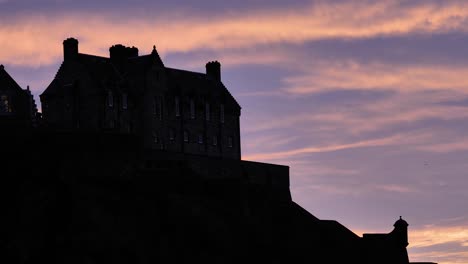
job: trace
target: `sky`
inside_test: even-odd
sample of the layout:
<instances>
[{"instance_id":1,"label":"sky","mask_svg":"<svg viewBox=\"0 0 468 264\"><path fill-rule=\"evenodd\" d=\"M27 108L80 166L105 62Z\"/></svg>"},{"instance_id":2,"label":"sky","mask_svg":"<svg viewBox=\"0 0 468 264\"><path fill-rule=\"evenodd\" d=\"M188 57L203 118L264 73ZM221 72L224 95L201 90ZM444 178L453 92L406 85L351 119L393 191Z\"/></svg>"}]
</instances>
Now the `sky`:
<instances>
[{"instance_id":1,"label":"sky","mask_svg":"<svg viewBox=\"0 0 468 264\"><path fill-rule=\"evenodd\" d=\"M409 252L411 261L431 261L445 264L468 263L468 47L468 2L444 0L314 1L299 0L193 1L106 0L100 1L80 0L0 0L0 62L24 89L29 84L36 98L50 83L63 59L62 41L70 36L78 39L80 52L108 56L108 47L118 43L139 48L141 54L149 54L155 44L166 66L204 72L205 62L218 59L222 65L222 80L242 107L241 125L242 159L289 165L293 200L319 218L336 220L358 234L390 232L400 215L409 223Z\"/></svg>"}]
</instances>

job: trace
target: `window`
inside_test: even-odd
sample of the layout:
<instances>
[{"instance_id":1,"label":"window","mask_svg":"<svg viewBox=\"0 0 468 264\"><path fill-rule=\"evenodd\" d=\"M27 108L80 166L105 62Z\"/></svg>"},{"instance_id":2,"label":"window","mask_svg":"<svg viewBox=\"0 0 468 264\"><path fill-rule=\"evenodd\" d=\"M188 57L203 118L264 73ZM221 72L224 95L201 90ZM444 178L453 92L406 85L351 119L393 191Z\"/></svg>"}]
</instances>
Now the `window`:
<instances>
[{"instance_id":1,"label":"window","mask_svg":"<svg viewBox=\"0 0 468 264\"><path fill-rule=\"evenodd\" d=\"M176 96L175 99L175 116L178 117L180 116L180 101L178 96Z\"/></svg>"},{"instance_id":2,"label":"window","mask_svg":"<svg viewBox=\"0 0 468 264\"><path fill-rule=\"evenodd\" d=\"M153 142L155 143L159 143L159 138L157 134L153 133Z\"/></svg>"},{"instance_id":3,"label":"window","mask_svg":"<svg viewBox=\"0 0 468 264\"><path fill-rule=\"evenodd\" d=\"M153 114L160 120L162 120L163 113L162 112L162 101L160 96L155 96L153 100Z\"/></svg>"},{"instance_id":4,"label":"window","mask_svg":"<svg viewBox=\"0 0 468 264\"><path fill-rule=\"evenodd\" d=\"M185 142L189 142L189 135L188 131L184 131L183 136L184 143Z\"/></svg>"},{"instance_id":5,"label":"window","mask_svg":"<svg viewBox=\"0 0 468 264\"><path fill-rule=\"evenodd\" d=\"M123 93L125 94L122 94L122 109L126 110L127 108L128 110L128 98L127 94Z\"/></svg>"},{"instance_id":6,"label":"window","mask_svg":"<svg viewBox=\"0 0 468 264\"><path fill-rule=\"evenodd\" d=\"M198 142L199 144L203 144L203 136L204 135L200 134L198 136Z\"/></svg>"},{"instance_id":7,"label":"window","mask_svg":"<svg viewBox=\"0 0 468 264\"><path fill-rule=\"evenodd\" d=\"M9 96L5 95L1 95L0 98L0 113L10 113L12 112L11 108L11 104L9 98Z\"/></svg>"},{"instance_id":8,"label":"window","mask_svg":"<svg viewBox=\"0 0 468 264\"><path fill-rule=\"evenodd\" d=\"M221 104L220 107L220 122L223 123L225 122L225 109L224 104Z\"/></svg>"},{"instance_id":9,"label":"window","mask_svg":"<svg viewBox=\"0 0 468 264\"><path fill-rule=\"evenodd\" d=\"M217 136L213 136L213 146L217 146L217 142L218 140Z\"/></svg>"},{"instance_id":10,"label":"window","mask_svg":"<svg viewBox=\"0 0 468 264\"><path fill-rule=\"evenodd\" d=\"M231 148L233 147L233 141L232 137L228 137L228 147Z\"/></svg>"},{"instance_id":11,"label":"window","mask_svg":"<svg viewBox=\"0 0 468 264\"><path fill-rule=\"evenodd\" d=\"M191 119L195 119L195 103L193 99L190 99L190 117Z\"/></svg>"},{"instance_id":12,"label":"window","mask_svg":"<svg viewBox=\"0 0 468 264\"><path fill-rule=\"evenodd\" d=\"M210 114L211 116L210 111L210 105L211 104L207 103L205 105L205 117L206 121L210 121Z\"/></svg>"},{"instance_id":13,"label":"window","mask_svg":"<svg viewBox=\"0 0 468 264\"><path fill-rule=\"evenodd\" d=\"M107 97L107 101L108 107L113 107L114 103L114 100L112 91L108 91Z\"/></svg>"},{"instance_id":14,"label":"window","mask_svg":"<svg viewBox=\"0 0 468 264\"><path fill-rule=\"evenodd\" d=\"M169 129L169 139L170 141L174 141L175 139L175 133L174 129L170 128L172 129Z\"/></svg>"}]
</instances>

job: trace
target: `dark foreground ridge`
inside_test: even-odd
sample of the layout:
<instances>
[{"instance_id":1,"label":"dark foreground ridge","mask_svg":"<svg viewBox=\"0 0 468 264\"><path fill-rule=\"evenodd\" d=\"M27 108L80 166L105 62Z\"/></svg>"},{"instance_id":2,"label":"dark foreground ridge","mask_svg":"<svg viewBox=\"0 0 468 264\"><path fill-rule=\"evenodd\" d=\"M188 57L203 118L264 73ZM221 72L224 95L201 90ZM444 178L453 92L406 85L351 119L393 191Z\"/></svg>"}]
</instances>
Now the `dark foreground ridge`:
<instances>
[{"instance_id":1,"label":"dark foreground ridge","mask_svg":"<svg viewBox=\"0 0 468 264\"><path fill-rule=\"evenodd\" d=\"M43 116L39 115L29 89L23 90L0 66L0 129L3 141L0 158L2 182L0 189L3 224L0 228L0 263L298 263L355 263L408 264L408 223L400 218L395 222L393 230L386 234L369 234L359 237L336 221L318 219L292 201L289 186L289 167L241 160L240 153L239 106L221 81L220 62L208 62L206 75L164 67L155 47L150 55L138 56L138 49L117 45L110 48L110 59L78 53L78 40L68 38L64 43L64 60L55 78L41 96Z\"/></svg>"}]
</instances>

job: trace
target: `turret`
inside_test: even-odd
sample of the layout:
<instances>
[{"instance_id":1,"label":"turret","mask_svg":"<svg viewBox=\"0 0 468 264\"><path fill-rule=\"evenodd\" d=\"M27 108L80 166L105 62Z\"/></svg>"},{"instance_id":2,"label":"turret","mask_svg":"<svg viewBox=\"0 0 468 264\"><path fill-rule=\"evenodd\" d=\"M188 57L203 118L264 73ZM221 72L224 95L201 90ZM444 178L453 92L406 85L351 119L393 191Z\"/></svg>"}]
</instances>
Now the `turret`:
<instances>
[{"instance_id":1,"label":"turret","mask_svg":"<svg viewBox=\"0 0 468 264\"><path fill-rule=\"evenodd\" d=\"M394 225L394 230L391 232L397 244L403 247L407 247L409 243L408 242L408 224L405 220L404 221L400 215L400 219L397 220Z\"/></svg>"},{"instance_id":2,"label":"turret","mask_svg":"<svg viewBox=\"0 0 468 264\"><path fill-rule=\"evenodd\" d=\"M214 80L217 81L221 81L221 64L217 61L211 61L206 64L206 74L209 78Z\"/></svg>"},{"instance_id":3,"label":"turret","mask_svg":"<svg viewBox=\"0 0 468 264\"><path fill-rule=\"evenodd\" d=\"M72 60L77 58L78 54L78 40L74 38L69 38L63 41L64 58L64 61L67 61Z\"/></svg>"}]
</instances>

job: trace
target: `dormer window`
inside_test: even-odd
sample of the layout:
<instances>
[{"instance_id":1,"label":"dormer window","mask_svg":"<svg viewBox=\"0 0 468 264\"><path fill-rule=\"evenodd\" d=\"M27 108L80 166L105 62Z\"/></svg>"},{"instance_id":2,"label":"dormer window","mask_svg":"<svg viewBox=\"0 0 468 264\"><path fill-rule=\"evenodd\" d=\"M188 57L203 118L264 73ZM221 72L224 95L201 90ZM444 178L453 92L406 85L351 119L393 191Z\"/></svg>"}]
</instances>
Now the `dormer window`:
<instances>
[{"instance_id":1,"label":"dormer window","mask_svg":"<svg viewBox=\"0 0 468 264\"><path fill-rule=\"evenodd\" d=\"M9 96L5 95L1 95L0 98L0 113L7 114L12 112L11 105L10 101Z\"/></svg>"}]
</instances>

